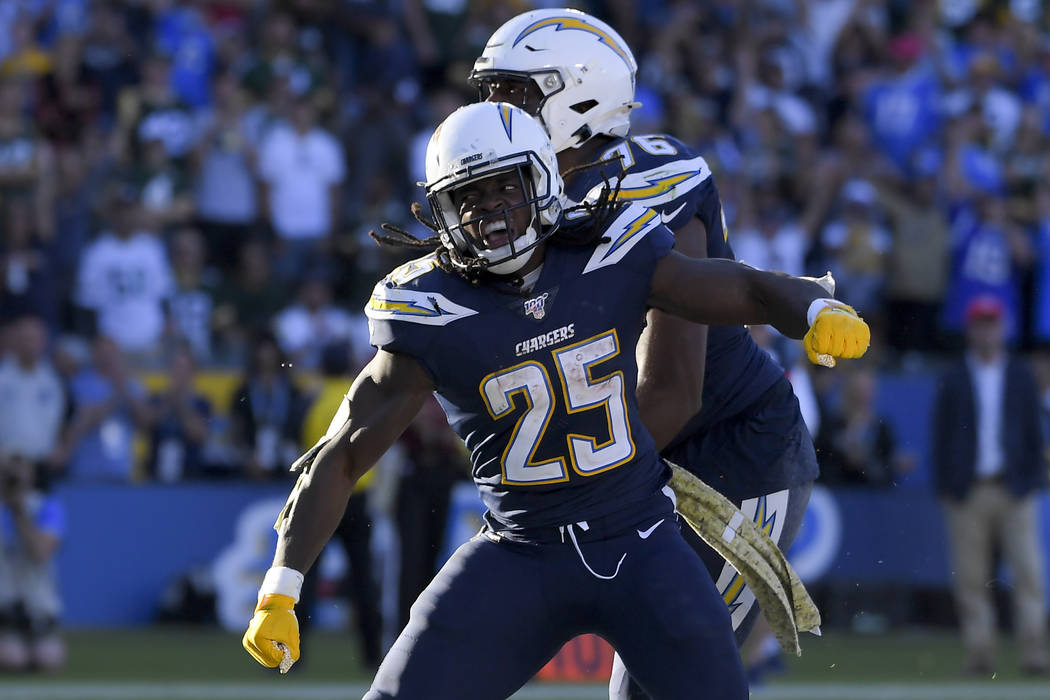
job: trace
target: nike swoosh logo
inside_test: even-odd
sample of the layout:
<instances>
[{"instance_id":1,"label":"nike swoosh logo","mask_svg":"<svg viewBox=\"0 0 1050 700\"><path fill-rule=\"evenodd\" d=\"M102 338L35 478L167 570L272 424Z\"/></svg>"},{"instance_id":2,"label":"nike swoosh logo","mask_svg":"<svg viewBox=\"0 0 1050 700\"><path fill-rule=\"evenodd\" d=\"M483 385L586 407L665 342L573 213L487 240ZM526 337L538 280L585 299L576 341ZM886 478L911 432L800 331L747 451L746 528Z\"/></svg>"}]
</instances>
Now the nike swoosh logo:
<instances>
[{"instance_id":1,"label":"nike swoosh logo","mask_svg":"<svg viewBox=\"0 0 1050 700\"><path fill-rule=\"evenodd\" d=\"M673 220L682 210L686 205L685 201L677 208L669 213L661 213L661 219L663 223L667 223Z\"/></svg>"},{"instance_id":2,"label":"nike swoosh logo","mask_svg":"<svg viewBox=\"0 0 1050 700\"><path fill-rule=\"evenodd\" d=\"M639 537L644 540L648 538L655 530L658 527L663 523L665 519L660 520L646 530L637 530Z\"/></svg>"}]
</instances>

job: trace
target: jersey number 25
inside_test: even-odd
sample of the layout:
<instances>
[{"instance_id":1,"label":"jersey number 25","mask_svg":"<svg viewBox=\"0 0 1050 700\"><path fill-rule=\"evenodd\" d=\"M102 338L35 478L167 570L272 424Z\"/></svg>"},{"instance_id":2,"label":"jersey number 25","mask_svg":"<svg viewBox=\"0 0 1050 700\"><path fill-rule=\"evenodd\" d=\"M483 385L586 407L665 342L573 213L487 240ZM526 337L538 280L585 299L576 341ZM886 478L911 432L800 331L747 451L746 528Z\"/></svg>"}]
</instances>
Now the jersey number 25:
<instances>
[{"instance_id":1,"label":"jersey number 25","mask_svg":"<svg viewBox=\"0 0 1050 700\"><path fill-rule=\"evenodd\" d=\"M593 377L592 367L620 353L617 332L613 329L584 340L552 351L566 412L570 414L596 409L604 409L609 426L610 439L600 444L596 437L569 432L566 438L566 452L573 471L582 476L590 476L622 465L634 458L635 448L628 419L623 371L615 371L603 377ZM490 415L495 422L513 413L517 407L517 397L522 396L527 408L515 425L501 460L503 483L519 485L551 484L569 480L569 470L565 456L541 461L535 461L535 454L556 408L556 391L549 372L541 362L531 360L488 375L481 381L480 390Z\"/></svg>"}]
</instances>

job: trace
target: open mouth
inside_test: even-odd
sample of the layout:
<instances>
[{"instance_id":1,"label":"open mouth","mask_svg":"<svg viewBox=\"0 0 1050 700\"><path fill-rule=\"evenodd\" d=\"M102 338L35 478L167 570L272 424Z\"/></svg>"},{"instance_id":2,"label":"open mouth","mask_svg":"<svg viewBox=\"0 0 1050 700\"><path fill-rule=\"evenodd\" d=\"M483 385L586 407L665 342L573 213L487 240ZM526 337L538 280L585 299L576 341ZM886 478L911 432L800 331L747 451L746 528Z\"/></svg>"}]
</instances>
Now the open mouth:
<instances>
[{"instance_id":1,"label":"open mouth","mask_svg":"<svg viewBox=\"0 0 1050 700\"><path fill-rule=\"evenodd\" d=\"M508 244L510 240L510 233L504 220L497 220L491 222L485 223L481 226L482 236L486 248L493 250L504 246Z\"/></svg>"}]
</instances>

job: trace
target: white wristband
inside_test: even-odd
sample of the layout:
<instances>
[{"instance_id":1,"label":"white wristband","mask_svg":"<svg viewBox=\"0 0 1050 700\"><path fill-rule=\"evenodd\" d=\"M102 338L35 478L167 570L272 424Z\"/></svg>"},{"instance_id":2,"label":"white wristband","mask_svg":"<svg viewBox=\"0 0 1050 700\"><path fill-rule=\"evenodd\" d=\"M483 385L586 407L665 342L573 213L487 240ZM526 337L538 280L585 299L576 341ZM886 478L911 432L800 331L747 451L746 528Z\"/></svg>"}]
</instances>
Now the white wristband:
<instances>
[{"instance_id":1,"label":"white wristband","mask_svg":"<svg viewBox=\"0 0 1050 700\"><path fill-rule=\"evenodd\" d=\"M304 578L303 574L293 569L286 567L271 567L266 573L259 591L260 595L277 594L288 596L298 603Z\"/></svg>"},{"instance_id":2,"label":"white wristband","mask_svg":"<svg viewBox=\"0 0 1050 700\"><path fill-rule=\"evenodd\" d=\"M819 298L813 300L810 304L807 311L807 320L808 326L812 326L817 316L823 309L833 307L841 307L841 303L834 299L828 298Z\"/></svg>"}]
</instances>

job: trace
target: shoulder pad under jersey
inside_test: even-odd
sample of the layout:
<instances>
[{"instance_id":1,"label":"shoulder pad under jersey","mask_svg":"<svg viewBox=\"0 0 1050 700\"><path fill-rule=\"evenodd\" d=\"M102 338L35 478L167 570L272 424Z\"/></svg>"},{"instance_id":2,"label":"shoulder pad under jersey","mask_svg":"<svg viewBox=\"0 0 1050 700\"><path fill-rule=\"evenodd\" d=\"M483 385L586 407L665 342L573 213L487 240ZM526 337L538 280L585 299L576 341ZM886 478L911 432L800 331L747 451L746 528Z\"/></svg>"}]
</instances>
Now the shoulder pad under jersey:
<instances>
[{"instance_id":1,"label":"shoulder pad under jersey","mask_svg":"<svg viewBox=\"0 0 1050 700\"><path fill-rule=\"evenodd\" d=\"M435 253L409 262L392 271L385 279L376 284L365 310L366 316L371 320L398 321L435 326L442 326L476 314L475 310L451 300L446 293L455 282L450 275L437 267Z\"/></svg>"},{"instance_id":2,"label":"shoulder pad under jersey","mask_svg":"<svg viewBox=\"0 0 1050 700\"><path fill-rule=\"evenodd\" d=\"M654 210L635 204L628 204L621 208L606 227L601 239L583 270L583 275L600 268L615 264L623 260L632 249L655 230L664 230L668 238L672 236L662 224L659 214Z\"/></svg>"}]
</instances>

